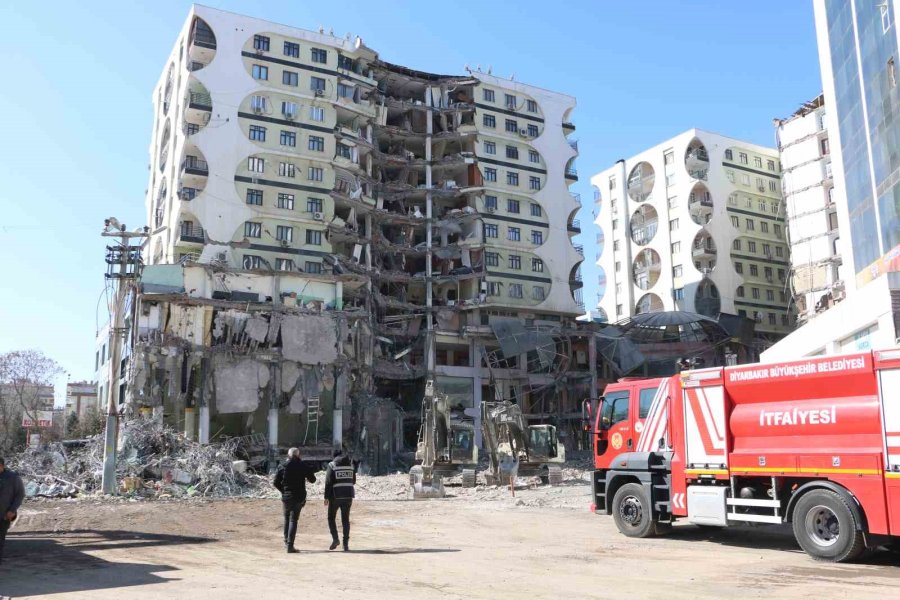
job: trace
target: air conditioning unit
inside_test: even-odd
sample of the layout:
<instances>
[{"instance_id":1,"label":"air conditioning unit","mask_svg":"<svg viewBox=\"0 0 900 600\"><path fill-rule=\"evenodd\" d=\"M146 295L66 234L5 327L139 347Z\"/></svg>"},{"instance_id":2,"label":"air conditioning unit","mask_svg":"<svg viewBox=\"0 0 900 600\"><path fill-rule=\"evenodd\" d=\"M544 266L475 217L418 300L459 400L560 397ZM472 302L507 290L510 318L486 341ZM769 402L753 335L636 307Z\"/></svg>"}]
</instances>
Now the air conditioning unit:
<instances>
[{"instance_id":1,"label":"air conditioning unit","mask_svg":"<svg viewBox=\"0 0 900 600\"><path fill-rule=\"evenodd\" d=\"M487 207L486 210L489 213L494 213L496 210L496 208L492 207Z\"/></svg>"},{"instance_id":2,"label":"air conditioning unit","mask_svg":"<svg viewBox=\"0 0 900 600\"><path fill-rule=\"evenodd\" d=\"M325 91L322 89L316 89L315 92L315 96L320 97L324 96Z\"/></svg>"},{"instance_id":3,"label":"air conditioning unit","mask_svg":"<svg viewBox=\"0 0 900 600\"><path fill-rule=\"evenodd\" d=\"M263 110L263 107L259 105L255 105L254 107L253 105L253 112L256 114L262 114Z\"/></svg>"},{"instance_id":4,"label":"air conditioning unit","mask_svg":"<svg viewBox=\"0 0 900 600\"><path fill-rule=\"evenodd\" d=\"M288 120L292 120L295 118L295 114L292 112L287 112L283 113L285 118Z\"/></svg>"},{"instance_id":5,"label":"air conditioning unit","mask_svg":"<svg viewBox=\"0 0 900 600\"><path fill-rule=\"evenodd\" d=\"M257 55L261 55L265 53L264 52L261 48L258 48L254 50Z\"/></svg>"},{"instance_id":6,"label":"air conditioning unit","mask_svg":"<svg viewBox=\"0 0 900 600\"><path fill-rule=\"evenodd\" d=\"M280 244L282 247L286 247L289 245L289 241L287 240L280 240Z\"/></svg>"},{"instance_id":7,"label":"air conditioning unit","mask_svg":"<svg viewBox=\"0 0 900 600\"><path fill-rule=\"evenodd\" d=\"M528 130L526 129L520 129L519 131L519 135L523 137L528 137Z\"/></svg>"},{"instance_id":8,"label":"air conditioning unit","mask_svg":"<svg viewBox=\"0 0 900 600\"><path fill-rule=\"evenodd\" d=\"M515 111L516 109L516 105L513 103L509 103L505 105L507 109Z\"/></svg>"},{"instance_id":9,"label":"air conditioning unit","mask_svg":"<svg viewBox=\"0 0 900 600\"><path fill-rule=\"evenodd\" d=\"M765 186L758 186L758 190L761 192L765 192Z\"/></svg>"},{"instance_id":10,"label":"air conditioning unit","mask_svg":"<svg viewBox=\"0 0 900 600\"><path fill-rule=\"evenodd\" d=\"M324 213L322 212L313 212L313 219L317 221L323 221L324 219Z\"/></svg>"}]
</instances>

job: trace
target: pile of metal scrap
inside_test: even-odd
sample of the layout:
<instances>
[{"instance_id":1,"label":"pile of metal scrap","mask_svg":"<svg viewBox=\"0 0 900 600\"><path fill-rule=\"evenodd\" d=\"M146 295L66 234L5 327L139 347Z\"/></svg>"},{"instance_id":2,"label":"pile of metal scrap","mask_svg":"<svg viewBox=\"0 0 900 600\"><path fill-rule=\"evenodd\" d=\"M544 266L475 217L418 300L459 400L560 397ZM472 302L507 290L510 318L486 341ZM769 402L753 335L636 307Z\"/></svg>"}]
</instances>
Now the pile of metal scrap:
<instances>
[{"instance_id":1,"label":"pile of metal scrap","mask_svg":"<svg viewBox=\"0 0 900 600\"><path fill-rule=\"evenodd\" d=\"M251 457L255 445L242 438L233 438L221 444L203 445L186 439L183 435L152 420L142 419L127 422L123 425L117 460L117 480L121 482L120 493L133 497L151 498L206 497L267 497L276 495L268 478L253 472L246 459ZM30 497L56 497L100 493L102 473L103 436L95 436L79 447L67 448L60 444L54 444L45 449L30 449L12 459L11 467L19 472L26 483L26 494Z\"/></svg>"}]
</instances>

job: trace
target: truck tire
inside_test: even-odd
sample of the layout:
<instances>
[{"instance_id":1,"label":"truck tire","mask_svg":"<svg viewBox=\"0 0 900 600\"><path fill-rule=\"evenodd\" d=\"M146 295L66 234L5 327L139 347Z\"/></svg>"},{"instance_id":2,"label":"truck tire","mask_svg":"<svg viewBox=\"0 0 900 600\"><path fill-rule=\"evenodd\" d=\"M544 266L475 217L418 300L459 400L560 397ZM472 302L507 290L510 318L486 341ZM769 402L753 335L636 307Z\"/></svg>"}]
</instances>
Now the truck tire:
<instances>
[{"instance_id":1,"label":"truck tire","mask_svg":"<svg viewBox=\"0 0 900 600\"><path fill-rule=\"evenodd\" d=\"M859 557L865 550L864 538L852 509L841 495L831 490L817 489L807 493L798 500L793 513L792 525L796 540L803 550L816 560L835 562L851 561Z\"/></svg>"},{"instance_id":2,"label":"truck tire","mask_svg":"<svg viewBox=\"0 0 900 600\"><path fill-rule=\"evenodd\" d=\"M642 485L635 483L624 484L616 493L613 502L613 514L616 525L620 532L629 537L644 538L656 535L656 524L653 520L652 509L647 492Z\"/></svg>"}]
</instances>

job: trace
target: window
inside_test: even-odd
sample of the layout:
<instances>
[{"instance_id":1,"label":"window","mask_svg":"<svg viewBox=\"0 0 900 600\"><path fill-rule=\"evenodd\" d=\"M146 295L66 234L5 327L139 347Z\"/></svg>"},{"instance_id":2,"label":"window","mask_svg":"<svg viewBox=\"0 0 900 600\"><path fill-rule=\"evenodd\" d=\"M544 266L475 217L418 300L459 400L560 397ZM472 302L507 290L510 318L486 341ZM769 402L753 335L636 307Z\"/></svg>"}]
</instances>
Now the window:
<instances>
[{"instance_id":1,"label":"window","mask_svg":"<svg viewBox=\"0 0 900 600\"><path fill-rule=\"evenodd\" d=\"M752 297L755 299L759 299L760 297L760 291L759 289L754 287L755 288L751 288Z\"/></svg>"},{"instance_id":2,"label":"window","mask_svg":"<svg viewBox=\"0 0 900 600\"><path fill-rule=\"evenodd\" d=\"M615 264L615 270L616 272L620 272L621 270L621 261L616 261Z\"/></svg>"},{"instance_id":3,"label":"window","mask_svg":"<svg viewBox=\"0 0 900 600\"><path fill-rule=\"evenodd\" d=\"M496 119L494 115L485 114L483 117L483 126L490 128L496 128Z\"/></svg>"},{"instance_id":4,"label":"window","mask_svg":"<svg viewBox=\"0 0 900 600\"><path fill-rule=\"evenodd\" d=\"M745 152L740 152L739 155L739 160L741 164L748 164L748 156Z\"/></svg>"},{"instance_id":5,"label":"window","mask_svg":"<svg viewBox=\"0 0 900 600\"><path fill-rule=\"evenodd\" d=\"M786 293L782 290L780 290L779 293L779 301L783 303L786 302Z\"/></svg>"},{"instance_id":6,"label":"window","mask_svg":"<svg viewBox=\"0 0 900 600\"><path fill-rule=\"evenodd\" d=\"M249 157L248 160L248 169L250 172L263 173L265 168L265 162L263 158Z\"/></svg>"},{"instance_id":7,"label":"window","mask_svg":"<svg viewBox=\"0 0 900 600\"><path fill-rule=\"evenodd\" d=\"M283 51L284 55L290 57L299 58L299 44L285 41Z\"/></svg>"},{"instance_id":8,"label":"window","mask_svg":"<svg viewBox=\"0 0 900 600\"><path fill-rule=\"evenodd\" d=\"M616 314L617 316L621 316L623 313L623 305L619 304L616 307Z\"/></svg>"},{"instance_id":9,"label":"window","mask_svg":"<svg viewBox=\"0 0 900 600\"><path fill-rule=\"evenodd\" d=\"M531 216L536 217L542 217L542 209L540 205L535 203L531 203L530 208L530 212Z\"/></svg>"},{"instance_id":10,"label":"window","mask_svg":"<svg viewBox=\"0 0 900 600\"><path fill-rule=\"evenodd\" d=\"M276 270L281 271L294 271L294 264L293 260L289 259L281 258L275 258L275 266Z\"/></svg>"},{"instance_id":11,"label":"window","mask_svg":"<svg viewBox=\"0 0 900 600\"><path fill-rule=\"evenodd\" d=\"M532 266L532 272L544 272L544 264L541 258L532 258L531 262Z\"/></svg>"},{"instance_id":12,"label":"window","mask_svg":"<svg viewBox=\"0 0 900 600\"><path fill-rule=\"evenodd\" d=\"M727 169L726 172L726 176L729 182L731 183L735 183L735 179L733 170Z\"/></svg>"},{"instance_id":13,"label":"window","mask_svg":"<svg viewBox=\"0 0 900 600\"><path fill-rule=\"evenodd\" d=\"M514 186L519 186L519 173L511 171L507 171L507 185Z\"/></svg>"},{"instance_id":14,"label":"window","mask_svg":"<svg viewBox=\"0 0 900 600\"><path fill-rule=\"evenodd\" d=\"M338 53L338 58L337 62L338 64L338 68L343 70L354 71L354 62L351 58Z\"/></svg>"},{"instance_id":15,"label":"window","mask_svg":"<svg viewBox=\"0 0 900 600\"><path fill-rule=\"evenodd\" d=\"M752 253L756 253L757 250L755 241L748 241L748 251Z\"/></svg>"},{"instance_id":16,"label":"window","mask_svg":"<svg viewBox=\"0 0 900 600\"><path fill-rule=\"evenodd\" d=\"M290 86L297 87L299 83L299 76L297 72L285 70L283 71L282 84Z\"/></svg>"},{"instance_id":17,"label":"window","mask_svg":"<svg viewBox=\"0 0 900 600\"><path fill-rule=\"evenodd\" d=\"M251 109L257 112L267 112L267 97L259 95L255 95L251 97Z\"/></svg>"},{"instance_id":18,"label":"window","mask_svg":"<svg viewBox=\"0 0 900 600\"><path fill-rule=\"evenodd\" d=\"M749 175L745 174L741 174L740 179L740 183L745 186L749 186L750 184L750 180Z\"/></svg>"},{"instance_id":19,"label":"window","mask_svg":"<svg viewBox=\"0 0 900 600\"><path fill-rule=\"evenodd\" d=\"M526 99L526 110L529 112L533 113L537 113L538 109L537 104L535 100L528 99L527 101Z\"/></svg>"},{"instance_id":20,"label":"window","mask_svg":"<svg viewBox=\"0 0 900 600\"><path fill-rule=\"evenodd\" d=\"M782 314L780 317L781 325L783 326L787 326L788 324L788 318L786 314Z\"/></svg>"},{"instance_id":21,"label":"window","mask_svg":"<svg viewBox=\"0 0 900 600\"><path fill-rule=\"evenodd\" d=\"M306 244L313 245L322 245L322 231L308 229L306 232Z\"/></svg>"},{"instance_id":22,"label":"window","mask_svg":"<svg viewBox=\"0 0 900 600\"><path fill-rule=\"evenodd\" d=\"M673 298L676 300L683 300L684 298L684 288L677 288L673 290Z\"/></svg>"},{"instance_id":23,"label":"window","mask_svg":"<svg viewBox=\"0 0 900 600\"><path fill-rule=\"evenodd\" d=\"M283 177L287 177L294 178L296 175L296 166L292 163L284 162L280 162L279 165L278 175Z\"/></svg>"},{"instance_id":24,"label":"window","mask_svg":"<svg viewBox=\"0 0 900 600\"><path fill-rule=\"evenodd\" d=\"M269 51L270 47L270 38L266 36L258 35L254 35L254 43L253 45L255 50Z\"/></svg>"},{"instance_id":25,"label":"window","mask_svg":"<svg viewBox=\"0 0 900 600\"><path fill-rule=\"evenodd\" d=\"M755 229L755 225L753 220L749 218L748 217L745 221L746 229L749 231L754 231Z\"/></svg>"},{"instance_id":26,"label":"window","mask_svg":"<svg viewBox=\"0 0 900 600\"><path fill-rule=\"evenodd\" d=\"M323 49L315 48L311 48L311 58L312 62L317 63L327 63L327 51Z\"/></svg>"},{"instance_id":27,"label":"window","mask_svg":"<svg viewBox=\"0 0 900 600\"><path fill-rule=\"evenodd\" d=\"M516 120L512 119L505 119L505 132L518 133L518 124Z\"/></svg>"},{"instance_id":28,"label":"window","mask_svg":"<svg viewBox=\"0 0 900 600\"><path fill-rule=\"evenodd\" d=\"M268 67L260 65L254 64L252 67L252 78L259 80L268 80Z\"/></svg>"},{"instance_id":29,"label":"window","mask_svg":"<svg viewBox=\"0 0 900 600\"><path fill-rule=\"evenodd\" d=\"M731 222L734 227L739 227L739 217L732 215L731 218Z\"/></svg>"},{"instance_id":30,"label":"window","mask_svg":"<svg viewBox=\"0 0 900 600\"><path fill-rule=\"evenodd\" d=\"M773 160L767 160L767 169L771 171L775 171L775 161Z\"/></svg>"},{"instance_id":31,"label":"window","mask_svg":"<svg viewBox=\"0 0 900 600\"><path fill-rule=\"evenodd\" d=\"M248 189L246 196L246 203L253 205L263 205L263 190L257 189Z\"/></svg>"},{"instance_id":32,"label":"window","mask_svg":"<svg viewBox=\"0 0 900 600\"><path fill-rule=\"evenodd\" d=\"M629 415L630 395L628 391L616 391L606 395L601 409L600 422L601 429L607 430L617 423L629 420ZM617 306L617 314L619 314Z\"/></svg>"},{"instance_id":33,"label":"window","mask_svg":"<svg viewBox=\"0 0 900 600\"><path fill-rule=\"evenodd\" d=\"M523 298L523 285L514 283L509 285L509 297L514 298Z\"/></svg>"},{"instance_id":34,"label":"window","mask_svg":"<svg viewBox=\"0 0 900 600\"><path fill-rule=\"evenodd\" d=\"M495 252L487 252L485 255L486 266L491 267L495 267L499 266L499 254Z\"/></svg>"},{"instance_id":35,"label":"window","mask_svg":"<svg viewBox=\"0 0 900 600\"><path fill-rule=\"evenodd\" d=\"M541 189L541 181L539 177L535 176L529 176L529 188L536 191Z\"/></svg>"},{"instance_id":36,"label":"window","mask_svg":"<svg viewBox=\"0 0 900 600\"><path fill-rule=\"evenodd\" d=\"M739 309L738 311L738 315L742 317L747 317L747 314L745 309Z\"/></svg>"},{"instance_id":37,"label":"window","mask_svg":"<svg viewBox=\"0 0 900 600\"><path fill-rule=\"evenodd\" d=\"M289 242L293 241L293 227L288 226L284 226L278 225L276 228L276 239L280 241Z\"/></svg>"},{"instance_id":38,"label":"window","mask_svg":"<svg viewBox=\"0 0 900 600\"><path fill-rule=\"evenodd\" d=\"M776 315L777 314L769 312L771 313L768 313L768 320L770 325L775 325L776 323Z\"/></svg>"},{"instance_id":39,"label":"window","mask_svg":"<svg viewBox=\"0 0 900 600\"><path fill-rule=\"evenodd\" d=\"M774 214L778 214L779 212L780 207L779 203L773 202L772 207L772 211Z\"/></svg>"},{"instance_id":40,"label":"window","mask_svg":"<svg viewBox=\"0 0 900 600\"><path fill-rule=\"evenodd\" d=\"M680 253L680 242L675 242L671 244L671 250L673 255L679 253ZM618 242L614 242L614 248L618 250L618 245L617 247Z\"/></svg>"},{"instance_id":41,"label":"window","mask_svg":"<svg viewBox=\"0 0 900 600\"><path fill-rule=\"evenodd\" d=\"M778 277L781 282L785 282L785 270L783 269L778 269Z\"/></svg>"},{"instance_id":42,"label":"window","mask_svg":"<svg viewBox=\"0 0 900 600\"><path fill-rule=\"evenodd\" d=\"M738 286L736 290L736 296L742 298L746 295L745 294L744 286Z\"/></svg>"},{"instance_id":43,"label":"window","mask_svg":"<svg viewBox=\"0 0 900 600\"><path fill-rule=\"evenodd\" d=\"M308 180L313 181L323 181L324 173L323 168L317 167L309 167L308 172Z\"/></svg>"},{"instance_id":44,"label":"window","mask_svg":"<svg viewBox=\"0 0 900 600\"><path fill-rule=\"evenodd\" d=\"M508 258L508 269L521 270L521 256L519 255L510 254Z\"/></svg>"},{"instance_id":45,"label":"window","mask_svg":"<svg viewBox=\"0 0 900 600\"><path fill-rule=\"evenodd\" d=\"M683 269L682 265L675 265L673 268L673 277L675 278L679 278L683 276Z\"/></svg>"},{"instance_id":46,"label":"window","mask_svg":"<svg viewBox=\"0 0 900 600\"><path fill-rule=\"evenodd\" d=\"M538 126L533 124L528 124L527 127L527 134L528 136L533 138L538 137L539 133Z\"/></svg>"},{"instance_id":47,"label":"window","mask_svg":"<svg viewBox=\"0 0 900 600\"><path fill-rule=\"evenodd\" d=\"M276 207L280 209L293 210L294 208L294 195L285 193L278 193Z\"/></svg>"},{"instance_id":48,"label":"window","mask_svg":"<svg viewBox=\"0 0 900 600\"><path fill-rule=\"evenodd\" d=\"M753 277L758 277L758 266L755 264L751 264L750 267L750 275Z\"/></svg>"},{"instance_id":49,"label":"window","mask_svg":"<svg viewBox=\"0 0 900 600\"><path fill-rule=\"evenodd\" d=\"M324 137L310 135L308 141L308 149L312 151L324 152Z\"/></svg>"},{"instance_id":50,"label":"window","mask_svg":"<svg viewBox=\"0 0 900 600\"><path fill-rule=\"evenodd\" d=\"M488 296L499 296L500 292L501 282L488 282Z\"/></svg>"},{"instance_id":51,"label":"window","mask_svg":"<svg viewBox=\"0 0 900 600\"><path fill-rule=\"evenodd\" d=\"M669 221L669 231L674 231L678 230L679 226L679 219L676 218Z\"/></svg>"},{"instance_id":52,"label":"window","mask_svg":"<svg viewBox=\"0 0 900 600\"><path fill-rule=\"evenodd\" d=\"M762 160L760 157L756 156L754 158L754 166L757 168L762 168Z\"/></svg>"},{"instance_id":53,"label":"window","mask_svg":"<svg viewBox=\"0 0 900 600\"><path fill-rule=\"evenodd\" d=\"M281 105L281 111L284 116L289 119L293 119L297 115L298 107L296 103L292 102L283 101Z\"/></svg>"},{"instance_id":54,"label":"window","mask_svg":"<svg viewBox=\"0 0 900 600\"><path fill-rule=\"evenodd\" d=\"M312 106L314 107L310 107L310 121L317 121L321 122L324 121L324 108L320 107L316 107Z\"/></svg>"},{"instance_id":55,"label":"window","mask_svg":"<svg viewBox=\"0 0 900 600\"><path fill-rule=\"evenodd\" d=\"M742 244L740 239L735 239L732 246L734 250L736 250L740 251L742 248Z\"/></svg>"},{"instance_id":56,"label":"window","mask_svg":"<svg viewBox=\"0 0 900 600\"><path fill-rule=\"evenodd\" d=\"M539 301L543 301L545 298L545 289L541 286L533 286L533 292L532 299Z\"/></svg>"},{"instance_id":57,"label":"window","mask_svg":"<svg viewBox=\"0 0 900 600\"><path fill-rule=\"evenodd\" d=\"M497 182L497 168L485 167L485 180L489 182Z\"/></svg>"},{"instance_id":58,"label":"window","mask_svg":"<svg viewBox=\"0 0 900 600\"><path fill-rule=\"evenodd\" d=\"M507 239L511 241L521 241L521 232L520 228L509 226L508 229L508 234Z\"/></svg>"},{"instance_id":59,"label":"window","mask_svg":"<svg viewBox=\"0 0 900 600\"><path fill-rule=\"evenodd\" d=\"M497 210L497 197L492 195L486 195L484 199L485 208L491 210Z\"/></svg>"},{"instance_id":60,"label":"window","mask_svg":"<svg viewBox=\"0 0 900 600\"><path fill-rule=\"evenodd\" d=\"M776 257L784 258L783 257L783 248L780 246L775 246L775 253Z\"/></svg>"},{"instance_id":61,"label":"window","mask_svg":"<svg viewBox=\"0 0 900 600\"><path fill-rule=\"evenodd\" d=\"M743 273L743 264L740 262L735 262L734 265L734 269L736 273L741 274Z\"/></svg>"},{"instance_id":62,"label":"window","mask_svg":"<svg viewBox=\"0 0 900 600\"><path fill-rule=\"evenodd\" d=\"M484 144L484 150L486 154L496 154L496 144L495 142L485 141Z\"/></svg>"},{"instance_id":63,"label":"window","mask_svg":"<svg viewBox=\"0 0 900 600\"><path fill-rule=\"evenodd\" d=\"M542 231L532 230L532 244L539 245L543 244L543 235Z\"/></svg>"},{"instance_id":64,"label":"window","mask_svg":"<svg viewBox=\"0 0 900 600\"><path fill-rule=\"evenodd\" d=\"M484 224L484 238L498 238L498 224Z\"/></svg>"},{"instance_id":65,"label":"window","mask_svg":"<svg viewBox=\"0 0 900 600\"><path fill-rule=\"evenodd\" d=\"M280 144L283 146L296 147L296 133L284 130L281 130L280 137Z\"/></svg>"},{"instance_id":66,"label":"window","mask_svg":"<svg viewBox=\"0 0 900 600\"><path fill-rule=\"evenodd\" d=\"M260 269L261 265L260 257L253 255L244 255L242 261L244 269Z\"/></svg>"},{"instance_id":67,"label":"window","mask_svg":"<svg viewBox=\"0 0 900 600\"><path fill-rule=\"evenodd\" d=\"M674 153L672 152L666 152L664 155L664 163L665 165L669 165L674 163Z\"/></svg>"},{"instance_id":68,"label":"window","mask_svg":"<svg viewBox=\"0 0 900 600\"><path fill-rule=\"evenodd\" d=\"M315 92L324 92L326 85L326 79L313 76L310 79L310 89Z\"/></svg>"},{"instance_id":69,"label":"window","mask_svg":"<svg viewBox=\"0 0 900 600\"><path fill-rule=\"evenodd\" d=\"M306 261L304 267L305 272L311 274L320 274L323 272L323 268L322 263L313 261Z\"/></svg>"},{"instance_id":70,"label":"window","mask_svg":"<svg viewBox=\"0 0 900 600\"><path fill-rule=\"evenodd\" d=\"M733 160L733 151L730 149L726 149L725 152L725 159L728 160Z\"/></svg>"},{"instance_id":71,"label":"window","mask_svg":"<svg viewBox=\"0 0 900 600\"><path fill-rule=\"evenodd\" d=\"M540 161L540 153L534 150L529 150L529 162L534 163L539 163Z\"/></svg>"},{"instance_id":72,"label":"window","mask_svg":"<svg viewBox=\"0 0 900 600\"><path fill-rule=\"evenodd\" d=\"M770 289L766 291L766 297L767 301L774 301L774 291Z\"/></svg>"},{"instance_id":73,"label":"window","mask_svg":"<svg viewBox=\"0 0 900 600\"><path fill-rule=\"evenodd\" d=\"M518 148L514 146L506 145L506 157L512 159L518 160L519 156Z\"/></svg>"},{"instance_id":74,"label":"window","mask_svg":"<svg viewBox=\"0 0 900 600\"><path fill-rule=\"evenodd\" d=\"M311 197L307 199L306 211L310 213L323 212L323 203L321 199Z\"/></svg>"},{"instance_id":75,"label":"window","mask_svg":"<svg viewBox=\"0 0 900 600\"><path fill-rule=\"evenodd\" d=\"M618 221L617 219L613 219L612 224L612 229L615 230L618 228Z\"/></svg>"},{"instance_id":76,"label":"window","mask_svg":"<svg viewBox=\"0 0 900 600\"><path fill-rule=\"evenodd\" d=\"M768 233L768 225L765 221L761 221L760 224L760 229L762 233Z\"/></svg>"},{"instance_id":77,"label":"window","mask_svg":"<svg viewBox=\"0 0 900 600\"><path fill-rule=\"evenodd\" d=\"M338 83L337 88L338 97L343 98L348 98L352 99L354 92L354 87L346 84Z\"/></svg>"},{"instance_id":78,"label":"window","mask_svg":"<svg viewBox=\"0 0 900 600\"><path fill-rule=\"evenodd\" d=\"M770 244L766 243L762 243L762 248L763 254L767 256L771 256L771 249Z\"/></svg>"},{"instance_id":79,"label":"window","mask_svg":"<svg viewBox=\"0 0 900 600\"><path fill-rule=\"evenodd\" d=\"M245 222L244 233L245 237L256 238L261 238L262 224L257 222Z\"/></svg>"},{"instance_id":80,"label":"window","mask_svg":"<svg viewBox=\"0 0 900 600\"><path fill-rule=\"evenodd\" d=\"M507 202L507 211L511 213L520 213L520 200L508 199Z\"/></svg>"},{"instance_id":81,"label":"window","mask_svg":"<svg viewBox=\"0 0 900 600\"><path fill-rule=\"evenodd\" d=\"M506 107L512 110L515 110L517 105L517 99L515 95L505 94L505 103Z\"/></svg>"},{"instance_id":82,"label":"window","mask_svg":"<svg viewBox=\"0 0 900 600\"><path fill-rule=\"evenodd\" d=\"M494 90L484 88L483 91L483 100L486 102L495 102L495 94Z\"/></svg>"}]
</instances>

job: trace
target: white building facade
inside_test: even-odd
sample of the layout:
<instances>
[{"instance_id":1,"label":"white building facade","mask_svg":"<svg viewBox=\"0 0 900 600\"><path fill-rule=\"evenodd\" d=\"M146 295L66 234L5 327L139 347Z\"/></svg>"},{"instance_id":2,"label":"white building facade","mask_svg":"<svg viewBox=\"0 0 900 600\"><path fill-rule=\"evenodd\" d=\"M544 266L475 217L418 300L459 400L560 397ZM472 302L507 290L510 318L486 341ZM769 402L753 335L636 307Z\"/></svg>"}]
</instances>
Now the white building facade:
<instances>
[{"instance_id":1,"label":"white building facade","mask_svg":"<svg viewBox=\"0 0 900 600\"><path fill-rule=\"evenodd\" d=\"M694 128L624 161L592 177L597 215L600 279L599 309L611 323L644 311L683 310L716 318L720 312L742 315L755 321L760 349L785 336L793 324L787 285L789 258L781 196L780 170L777 151Z\"/></svg>"}]
</instances>

